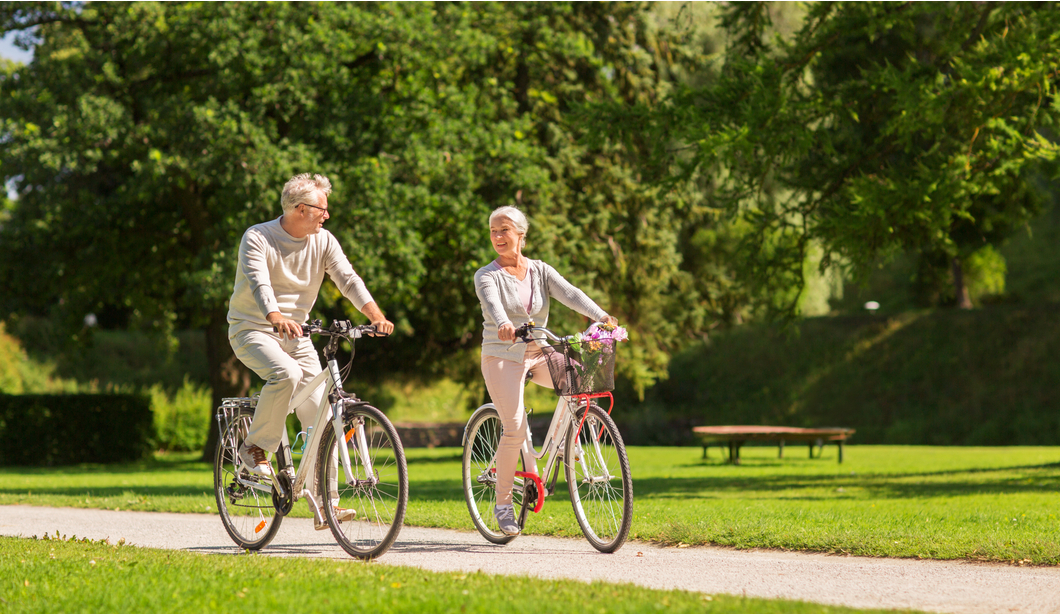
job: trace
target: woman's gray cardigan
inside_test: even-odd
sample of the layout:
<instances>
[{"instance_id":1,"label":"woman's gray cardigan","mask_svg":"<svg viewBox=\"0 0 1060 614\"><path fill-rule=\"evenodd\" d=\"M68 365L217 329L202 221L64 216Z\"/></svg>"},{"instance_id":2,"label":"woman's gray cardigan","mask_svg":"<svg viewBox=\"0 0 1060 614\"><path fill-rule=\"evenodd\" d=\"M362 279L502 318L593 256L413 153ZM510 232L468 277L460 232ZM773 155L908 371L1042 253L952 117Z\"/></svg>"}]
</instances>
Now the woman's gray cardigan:
<instances>
[{"instance_id":1,"label":"woman's gray cardigan","mask_svg":"<svg viewBox=\"0 0 1060 614\"><path fill-rule=\"evenodd\" d=\"M517 327L532 319L537 326L547 326L550 297L555 298L570 309L595 320L601 320L609 315L585 294L562 277L554 268L539 260L528 259L528 273L531 277L531 307L529 315L519 298L518 281L513 275L503 270L495 261L479 269L474 276L475 287L484 316L482 356L492 356L522 364L526 346L521 342L513 346L511 342L501 341L498 336L499 326L509 323ZM540 340L538 345L546 345Z\"/></svg>"}]
</instances>

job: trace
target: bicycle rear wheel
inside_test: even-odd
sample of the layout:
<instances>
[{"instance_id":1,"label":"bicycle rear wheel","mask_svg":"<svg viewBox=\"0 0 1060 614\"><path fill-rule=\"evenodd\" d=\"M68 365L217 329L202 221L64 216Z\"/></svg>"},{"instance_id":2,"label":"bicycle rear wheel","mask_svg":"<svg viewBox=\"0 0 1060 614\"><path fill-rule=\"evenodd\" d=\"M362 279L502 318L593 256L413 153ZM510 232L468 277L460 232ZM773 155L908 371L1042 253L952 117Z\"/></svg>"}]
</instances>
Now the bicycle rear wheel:
<instances>
[{"instance_id":1,"label":"bicycle rear wheel","mask_svg":"<svg viewBox=\"0 0 1060 614\"><path fill-rule=\"evenodd\" d=\"M381 556L392 546L401 529L408 504L408 477L406 460L401 442L394 427L381 411L368 405L348 405L344 412L342 434L336 438L332 421L325 426L318 461L319 483L327 486L328 497L321 503L332 532L339 545L352 556L363 559L372 559ZM338 445L345 446L349 456L353 480L348 479L338 457ZM353 519L342 521L336 518L337 508L351 510L356 514Z\"/></svg>"},{"instance_id":2,"label":"bicycle rear wheel","mask_svg":"<svg viewBox=\"0 0 1060 614\"><path fill-rule=\"evenodd\" d=\"M251 550L261 549L274 538L280 526L283 516L277 514L273 501L271 479L250 474L240 467L237 472L237 452L248 432L253 416L253 410L235 412L227 425L223 424L215 456L214 469L214 483L215 497L223 525L230 536L239 547Z\"/></svg>"},{"instance_id":3,"label":"bicycle rear wheel","mask_svg":"<svg viewBox=\"0 0 1060 614\"><path fill-rule=\"evenodd\" d=\"M516 538L502 533L494 515L494 507L497 501L496 488L496 453L503 430L498 413L491 404L476 412L466 427L462 464L462 475L464 495L473 524L486 540L495 544L507 544ZM517 518L526 518L523 478L516 477L512 493L512 504L517 511ZM521 454L517 464L517 471L525 471L523 459Z\"/></svg>"},{"instance_id":4,"label":"bicycle rear wheel","mask_svg":"<svg viewBox=\"0 0 1060 614\"><path fill-rule=\"evenodd\" d=\"M617 551L627 539L632 519L632 482L627 454L620 433L610 416L596 405L579 409L566 437L564 461L565 474L575 515L584 534L590 543L601 552L610 553ZM578 425L587 410L588 414L580 433L575 437Z\"/></svg>"}]
</instances>

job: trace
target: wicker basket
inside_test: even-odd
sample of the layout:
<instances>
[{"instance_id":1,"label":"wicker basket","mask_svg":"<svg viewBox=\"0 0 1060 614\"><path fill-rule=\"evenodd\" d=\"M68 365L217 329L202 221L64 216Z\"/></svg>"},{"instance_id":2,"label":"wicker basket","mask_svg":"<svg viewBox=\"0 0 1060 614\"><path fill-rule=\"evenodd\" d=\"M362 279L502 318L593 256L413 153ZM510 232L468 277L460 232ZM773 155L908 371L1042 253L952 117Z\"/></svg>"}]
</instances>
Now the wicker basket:
<instances>
[{"instance_id":1,"label":"wicker basket","mask_svg":"<svg viewBox=\"0 0 1060 614\"><path fill-rule=\"evenodd\" d=\"M609 391L614 388L615 342L612 338L611 339L585 340L575 343L565 341L543 348L543 352L549 359L548 364L552 381L557 395L570 396Z\"/></svg>"}]
</instances>

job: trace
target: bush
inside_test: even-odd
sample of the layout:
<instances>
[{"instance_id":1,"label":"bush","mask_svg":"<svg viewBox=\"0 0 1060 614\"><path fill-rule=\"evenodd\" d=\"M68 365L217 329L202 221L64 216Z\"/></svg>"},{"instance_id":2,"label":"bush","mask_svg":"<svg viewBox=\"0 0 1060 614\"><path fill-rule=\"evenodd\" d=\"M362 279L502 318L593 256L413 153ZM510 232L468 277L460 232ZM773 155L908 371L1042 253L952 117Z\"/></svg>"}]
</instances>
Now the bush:
<instances>
[{"instance_id":1,"label":"bush","mask_svg":"<svg viewBox=\"0 0 1060 614\"><path fill-rule=\"evenodd\" d=\"M154 448L167 451L192 451L201 449L206 439L211 418L211 392L209 388L196 385L186 379L182 387L171 397L161 385L154 385L149 390L154 418Z\"/></svg>"},{"instance_id":2,"label":"bush","mask_svg":"<svg viewBox=\"0 0 1060 614\"><path fill-rule=\"evenodd\" d=\"M151 452L152 415L148 399L144 396L123 394L17 395L0 394L0 465L66 465L84 463L106 463L127 462L142 459Z\"/></svg>"},{"instance_id":3,"label":"bush","mask_svg":"<svg viewBox=\"0 0 1060 614\"><path fill-rule=\"evenodd\" d=\"M1060 398L1054 383L1060 379L1060 333L1055 304L1035 307L994 306L972 311L942 310L878 316L816 318L801 322L794 337L774 328L748 326L713 336L711 341L675 356L671 363L670 378L649 389L641 406L629 402L627 414L615 416L621 427L629 425L628 443L665 443L669 437L680 443L694 425L740 424L809 427L842 426L856 428L855 443L903 445L1056 445L1060 440L1060 415L1055 411Z\"/></svg>"}]
</instances>

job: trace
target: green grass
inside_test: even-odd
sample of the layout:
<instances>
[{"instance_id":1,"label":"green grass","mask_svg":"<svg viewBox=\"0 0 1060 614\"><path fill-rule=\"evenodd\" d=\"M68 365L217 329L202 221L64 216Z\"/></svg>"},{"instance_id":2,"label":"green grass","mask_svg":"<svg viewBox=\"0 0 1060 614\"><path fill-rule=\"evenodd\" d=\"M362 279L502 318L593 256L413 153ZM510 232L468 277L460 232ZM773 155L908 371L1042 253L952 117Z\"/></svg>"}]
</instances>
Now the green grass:
<instances>
[{"instance_id":1,"label":"green grass","mask_svg":"<svg viewBox=\"0 0 1060 614\"><path fill-rule=\"evenodd\" d=\"M835 463L835 447L826 448L824 458L809 460L805 447L788 446L783 460L776 459L776 447L744 447L741 466L726 465L715 448L710 459L702 460L700 448L630 448L635 500L632 538L667 544L713 544L744 548L771 548L875 556L978 560L1060 565L1060 511L1056 504L1060 483L1060 447L1000 447L994 448L863 446L848 446L844 464ZM191 454L172 454L129 466L87 466L57 469L0 469L0 503L131 510L215 513L210 469ZM472 530L459 485L460 452L456 449L410 449L409 462L411 500L406 521L412 525ZM561 477L556 496L547 500L543 511L528 521L527 533L581 538ZM292 516L308 517L306 506L296 505Z\"/></svg>"},{"instance_id":2,"label":"green grass","mask_svg":"<svg viewBox=\"0 0 1060 614\"><path fill-rule=\"evenodd\" d=\"M869 611L781 600L751 599L725 595L712 596L680 591L663 591L596 582L588 585L571 580L553 581L472 573L434 573L412 568L346 561L330 561L259 556L208 556L179 551L162 551L98 542L56 539L38 540L0 537L0 608L5 612L154 612L279 611L293 608L300 612L363 611L368 612L495 612L499 609L525 609L531 604L535 612L643 612L647 611L739 613L750 612L865 612Z\"/></svg>"}]
</instances>

